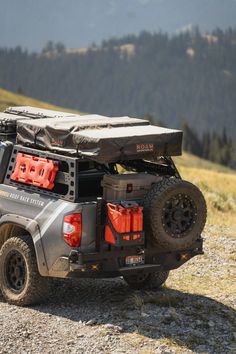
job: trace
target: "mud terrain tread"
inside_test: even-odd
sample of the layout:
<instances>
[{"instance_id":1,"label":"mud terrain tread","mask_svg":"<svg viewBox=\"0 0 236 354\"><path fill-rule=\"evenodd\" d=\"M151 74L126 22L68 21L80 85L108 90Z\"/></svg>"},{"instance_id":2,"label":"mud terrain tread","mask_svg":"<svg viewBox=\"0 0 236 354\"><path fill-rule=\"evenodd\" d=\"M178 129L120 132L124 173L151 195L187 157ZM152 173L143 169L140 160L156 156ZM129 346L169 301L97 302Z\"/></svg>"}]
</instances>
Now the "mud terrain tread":
<instances>
[{"instance_id":1,"label":"mud terrain tread","mask_svg":"<svg viewBox=\"0 0 236 354\"><path fill-rule=\"evenodd\" d=\"M0 288L4 297L9 303L14 304L19 306L23 306L35 304L44 301L49 293L49 288L50 284L48 278L42 277L39 273L36 258L34 246L32 239L30 235L21 235L23 236L13 237L9 238L3 245L0 251ZM22 292L16 295L8 286L5 279L4 270L4 261L8 253L8 252L13 249L19 250L23 255L25 259L27 268L28 274L26 285Z\"/></svg>"},{"instance_id":2,"label":"mud terrain tread","mask_svg":"<svg viewBox=\"0 0 236 354\"><path fill-rule=\"evenodd\" d=\"M181 247L175 249L185 249L192 245L195 240L199 237L205 225L207 216L207 212L206 203L204 198L200 190L194 185L188 181L184 181L180 179L171 178L169 179L164 179L156 184L155 183L145 197L144 202L144 214L145 228L148 239L148 243L154 246L158 246L162 250L175 250L174 247L173 239L160 237L160 231L159 226L158 213L153 213L154 205L159 198L163 198L164 194L168 193L168 189L173 186L183 185L187 188L192 189L198 192L200 200L201 206L198 210L198 220L200 220L198 224L199 233L183 239ZM156 230L156 236L154 235Z\"/></svg>"},{"instance_id":3,"label":"mud terrain tread","mask_svg":"<svg viewBox=\"0 0 236 354\"><path fill-rule=\"evenodd\" d=\"M169 271L159 271L161 272L149 273L147 276L143 281L138 281L138 279L139 275L125 276L124 275L124 279L128 284L131 288L139 290L149 290L158 289L164 284L167 279L169 275Z\"/></svg>"}]
</instances>

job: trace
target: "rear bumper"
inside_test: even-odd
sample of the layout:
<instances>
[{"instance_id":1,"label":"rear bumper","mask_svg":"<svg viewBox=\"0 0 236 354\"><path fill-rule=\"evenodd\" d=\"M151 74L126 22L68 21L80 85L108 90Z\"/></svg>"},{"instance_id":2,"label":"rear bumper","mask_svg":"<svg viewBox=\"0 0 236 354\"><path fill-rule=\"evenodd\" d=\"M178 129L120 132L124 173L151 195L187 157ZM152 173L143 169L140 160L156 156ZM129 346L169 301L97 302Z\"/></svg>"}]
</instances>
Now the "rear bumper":
<instances>
[{"instance_id":1,"label":"rear bumper","mask_svg":"<svg viewBox=\"0 0 236 354\"><path fill-rule=\"evenodd\" d=\"M61 277L85 277L89 278L112 277L138 273L148 273L166 270L170 270L178 268L192 258L197 255L203 254L202 245L204 241L200 237L190 249L171 252L158 251L157 249L142 249L139 247L131 247L124 250L112 249L114 250L91 253L82 253L78 250L72 250L69 256L64 256L57 259L52 268L49 274L50 276ZM144 258L144 264L127 266L125 260L127 256L141 255L142 254Z\"/></svg>"}]
</instances>

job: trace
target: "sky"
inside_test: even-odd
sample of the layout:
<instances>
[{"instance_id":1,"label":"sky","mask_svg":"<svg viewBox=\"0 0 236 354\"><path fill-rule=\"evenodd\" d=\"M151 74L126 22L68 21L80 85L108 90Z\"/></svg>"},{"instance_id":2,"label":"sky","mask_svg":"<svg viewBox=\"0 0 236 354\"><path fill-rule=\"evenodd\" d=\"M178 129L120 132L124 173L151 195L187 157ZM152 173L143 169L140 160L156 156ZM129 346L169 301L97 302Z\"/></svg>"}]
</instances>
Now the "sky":
<instances>
[{"instance_id":1,"label":"sky","mask_svg":"<svg viewBox=\"0 0 236 354\"><path fill-rule=\"evenodd\" d=\"M102 40L112 37L119 37L129 34L137 34L144 30L154 32L161 31L172 33L198 25L204 31L219 27L223 29L231 26L236 28L236 0L231 0L37 0L0 0L0 47L14 47L19 45L31 51L40 51L50 39L55 42L62 42L68 47L87 47L94 42L100 44Z\"/></svg>"}]
</instances>

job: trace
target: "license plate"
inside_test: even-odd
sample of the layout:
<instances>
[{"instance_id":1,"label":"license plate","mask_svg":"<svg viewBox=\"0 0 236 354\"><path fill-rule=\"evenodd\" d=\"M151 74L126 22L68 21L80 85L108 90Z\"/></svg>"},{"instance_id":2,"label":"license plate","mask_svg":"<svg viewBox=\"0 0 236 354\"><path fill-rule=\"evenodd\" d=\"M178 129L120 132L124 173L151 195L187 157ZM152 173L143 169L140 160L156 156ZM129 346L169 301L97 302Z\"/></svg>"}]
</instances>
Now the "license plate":
<instances>
[{"instance_id":1,"label":"license plate","mask_svg":"<svg viewBox=\"0 0 236 354\"><path fill-rule=\"evenodd\" d=\"M125 259L125 263L127 266L131 266L140 265L144 264L144 257L140 255L136 255L132 256L127 256Z\"/></svg>"}]
</instances>

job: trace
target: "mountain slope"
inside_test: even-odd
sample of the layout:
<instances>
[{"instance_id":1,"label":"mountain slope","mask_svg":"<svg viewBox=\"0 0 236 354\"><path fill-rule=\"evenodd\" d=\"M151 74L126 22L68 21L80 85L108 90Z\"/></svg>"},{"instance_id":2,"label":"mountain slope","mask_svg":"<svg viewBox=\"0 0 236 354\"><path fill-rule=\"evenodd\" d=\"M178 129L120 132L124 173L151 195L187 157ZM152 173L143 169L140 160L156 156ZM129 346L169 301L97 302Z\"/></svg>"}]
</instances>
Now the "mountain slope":
<instances>
[{"instance_id":1,"label":"mountain slope","mask_svg":"<svg viewBox=\"0 0 236 354\"><path fill-rule=\"evenodd\" d=\"M222 165L212 162L194 155L190 153L184 152L182 156L174 157L174 161L178 167L185 168L193 168L202 170L218 172L228 174L235 174L235 171Z\"/></svg>"},{"instance_id":2,"label":"mountain slope","mask_svg":"<svg viewBox=\"0 0 236 354\"><path fill-rule=\"evenodd\" d=\"M60 111L75 112L79 113L81 112L70 110L72 109L66 109L62 107L54 105L44 102L22 95L14 93L11 92L0 88L0 112L4 111L7 107L14 106L30 106Z\"/></svg>"}]
</instances>

